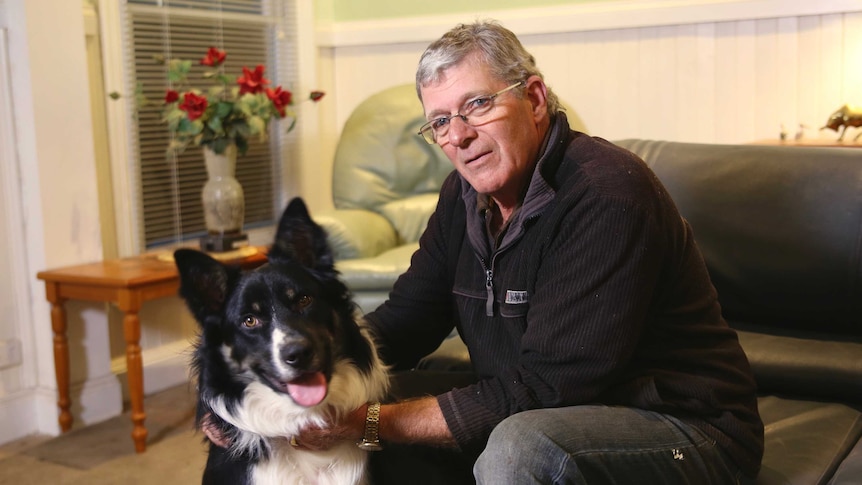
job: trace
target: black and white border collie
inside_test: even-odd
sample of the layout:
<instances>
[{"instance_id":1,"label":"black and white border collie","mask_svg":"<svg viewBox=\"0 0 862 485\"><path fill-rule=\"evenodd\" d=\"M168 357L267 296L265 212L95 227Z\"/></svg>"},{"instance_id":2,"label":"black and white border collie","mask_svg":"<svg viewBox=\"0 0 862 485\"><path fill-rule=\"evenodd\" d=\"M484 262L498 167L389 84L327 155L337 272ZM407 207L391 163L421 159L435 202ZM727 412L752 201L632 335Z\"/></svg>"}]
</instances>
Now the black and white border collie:
<instances>
[{"instance_id":1,"label":"black and white border collie","mask_svg":"<svg viewBox=\"0 0 862 485\"><path fill-rule=\"evenodd\" d=\"M303 201L296 198L285 208L266 265L248 273L224 264L197 250L181 249L174 253L180 277L180 294L201 327L191 363L198 385L197 426L205 418L232 444L227 449L211 444L202 483L257 484L365 484L367 453L348 441L322 453L292 447L288 439L310 424L320 426L369 402L382 399L388 388L388 375L367 330L357 321L356 308L345 285L338 278L324 230L313 222Z\"/></svg>"}]
</instances>

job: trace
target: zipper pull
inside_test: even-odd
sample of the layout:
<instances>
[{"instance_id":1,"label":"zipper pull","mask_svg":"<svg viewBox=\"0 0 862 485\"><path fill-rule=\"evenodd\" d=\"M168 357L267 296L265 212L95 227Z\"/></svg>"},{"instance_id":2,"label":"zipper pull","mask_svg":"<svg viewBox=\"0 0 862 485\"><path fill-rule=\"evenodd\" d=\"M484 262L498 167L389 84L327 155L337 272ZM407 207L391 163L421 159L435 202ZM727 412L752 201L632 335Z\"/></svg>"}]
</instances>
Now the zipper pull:
<instances>
[{"instance_id":1,"label":"zipper pull","mask_svg":"<svg viewBox=\"0 0 862 485\"><path fill-rule=\"evenodd\" d=\"M493 280L493 272L489 268L486 272L486 289L487 293L486 306L486 316L490 317L494 316L494 303Z\"/></svg>"}]
</instances>

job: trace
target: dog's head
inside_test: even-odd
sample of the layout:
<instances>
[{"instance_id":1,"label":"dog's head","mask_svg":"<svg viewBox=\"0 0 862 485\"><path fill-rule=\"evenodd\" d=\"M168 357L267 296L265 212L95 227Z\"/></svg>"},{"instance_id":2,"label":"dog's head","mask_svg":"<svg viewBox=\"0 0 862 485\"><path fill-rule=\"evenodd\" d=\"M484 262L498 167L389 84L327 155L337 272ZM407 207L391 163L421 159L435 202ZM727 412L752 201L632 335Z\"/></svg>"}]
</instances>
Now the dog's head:
<instances>
[{"instance_id":1,"label":"dog's head","mask_svg":"<svg viewBox=\"0 0 862 485\"><path fill-rule=\"evenodd\" d=\"M326 232L312 220L303 201L297 198L290 203L282 215L275 240L268 254L268 264L245 274L237 268L228 266L199 251L183 249L174 252L180 276L180 293L202 328L201 343L196 351L213 353L206 361L215 361L227 367L231 375L247 383L255 380L264 382L277 392L289 394L297 404L308 407L319 404L325 397L335 364L341 359L350 358L355 361L367 361L368 345L362 338L353 316L355 310L347 288L339 279L333 265L332 253L326 242Z\"/></svg>"}]
</instances>

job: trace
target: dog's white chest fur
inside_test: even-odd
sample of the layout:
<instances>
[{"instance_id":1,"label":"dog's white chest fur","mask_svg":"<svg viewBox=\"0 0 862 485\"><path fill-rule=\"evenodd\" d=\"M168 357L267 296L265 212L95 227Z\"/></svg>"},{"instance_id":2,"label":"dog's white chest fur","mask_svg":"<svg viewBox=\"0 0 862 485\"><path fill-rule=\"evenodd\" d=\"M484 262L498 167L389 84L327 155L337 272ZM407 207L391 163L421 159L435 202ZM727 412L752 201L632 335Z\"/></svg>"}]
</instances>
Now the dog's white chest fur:
<instances>
[{"instance_id":1,"label":"dog's white chest fur","mask_svg":"<svg viewBox=\"0 0 862 485\"><path fill-rule=\"evenodd\" d=\"M348 443L340 445L326 452L316 452L312 453L290 447L285 441L284 445L275 448L270 460L256 464L253 473L253 482L258 485L333 485L356 484L363 485L367 483L365 468L367 453Z\"/></svg>"}]
</instances>

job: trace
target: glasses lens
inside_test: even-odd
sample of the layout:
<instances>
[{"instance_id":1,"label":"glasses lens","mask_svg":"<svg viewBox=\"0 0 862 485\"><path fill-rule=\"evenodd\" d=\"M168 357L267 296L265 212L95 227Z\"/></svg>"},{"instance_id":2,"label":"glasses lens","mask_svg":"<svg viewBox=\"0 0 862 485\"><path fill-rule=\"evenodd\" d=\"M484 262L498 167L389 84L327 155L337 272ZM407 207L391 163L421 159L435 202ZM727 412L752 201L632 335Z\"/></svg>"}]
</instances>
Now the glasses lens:
<instances>
[{"instance_id":1,"label":"glasses lens","mask_svg":"<svg viewBox=\"0 0 862 485\"><path fill-rule=\"evenodd\" d=\"M490 112L494 104L494 99L496 95L492 96L486 96L474 99L468 103L462 111L464 116L469 116L473 118L480 117Z\"/></svg>"},{"instance_id":2,"label":"glasses lens","mask_svg":"<svg viewBox=\"0 0 862 485\"><path fill-rule=\"evenodd\" d=\"M436 138L434 132L430 124L426 124L421 127L419 133L424 139L427 143L431 144L435 144Z\"/></svg>"}]
</instances>

